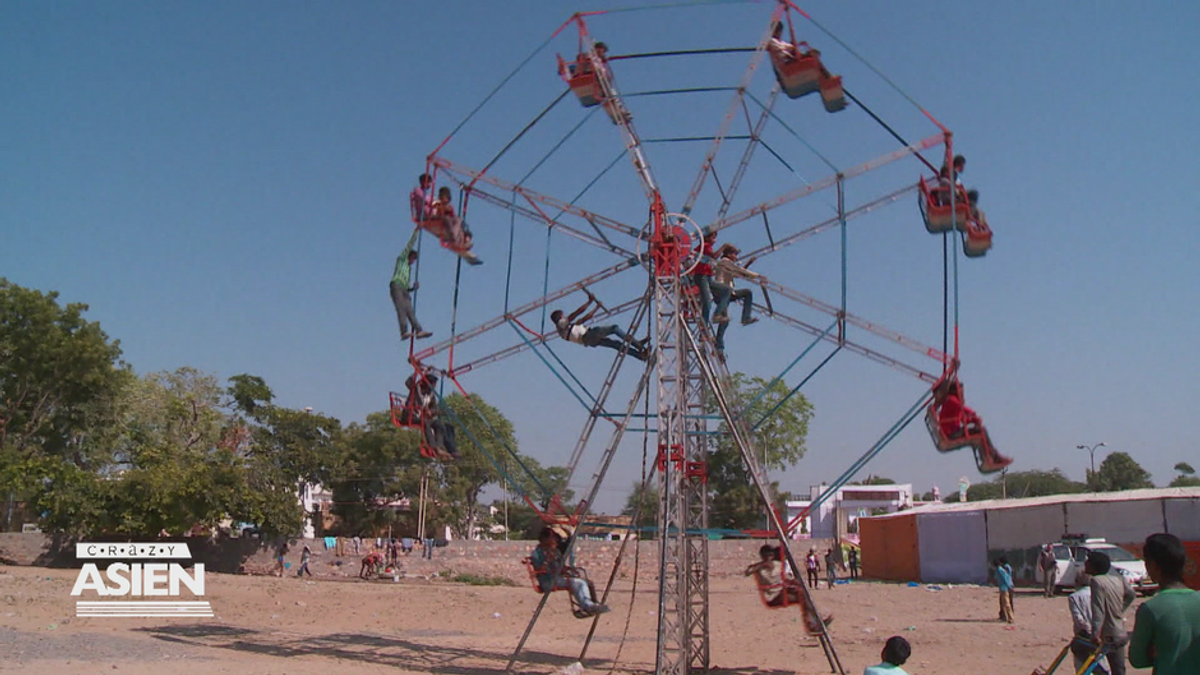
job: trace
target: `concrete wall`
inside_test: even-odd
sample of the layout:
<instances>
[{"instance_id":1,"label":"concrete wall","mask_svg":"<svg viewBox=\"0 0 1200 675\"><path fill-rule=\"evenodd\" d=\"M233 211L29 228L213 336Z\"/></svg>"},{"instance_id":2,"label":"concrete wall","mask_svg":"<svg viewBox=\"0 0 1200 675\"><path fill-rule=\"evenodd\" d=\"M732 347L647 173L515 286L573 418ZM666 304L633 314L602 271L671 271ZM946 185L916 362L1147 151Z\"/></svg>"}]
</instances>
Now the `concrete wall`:
<instances>
[{"instance_id":1,"label":"concrete wall","mask_svg":"<svg viewBox=\"0 0 1200 675\"><path fill-rule=\"evenodd\" d=\"M917 525L919 544L920 581L927 583L987 583L987 543L984 512L947 512L917 515Z\"/></svg>"},{"instance_id":2,"label":"concrete wall","mask_svg":"<svg viewBox=\"0 0 1200 675\"><path fill-rule=\"evenodd\" d=\"M419 548L409 556L401 558L401 567L406 573L423 575L446 572L505 577L518 584L530 583L522 561L537 543L532 541L453 541L444 547L436 548L433 561L421 561ZM230 539L213 542L204 538L185 539L197 562L204 562L208 571L232 573L243 567L248 573L268 573L273 567L272 551L258 548L258 541L251 539ZM0 564L76 567L73 542L38 534L0 533ZM723 540L709 542L710 575L717 577L739 577L747 565L757 560L761 540ZM314 552L310 567L317 576L356 576L360 567L361 555L355 555L348 545L346 555L337 557L334 550L326 550L321 539L294 544L287 558L296 570L303 544L307 542ZM576 563L587 568L592 579L607 580L620 548L620 542L581 540L577 546ZM658 541L645 541L640 544L639 580L656 580L658 571ZM827 539L793 543L793 553L800 560L810 545L823 551L832 545ZM621 564L620 579L632 579L635 546L631 541Z\"/></svg>"}]
</instances>

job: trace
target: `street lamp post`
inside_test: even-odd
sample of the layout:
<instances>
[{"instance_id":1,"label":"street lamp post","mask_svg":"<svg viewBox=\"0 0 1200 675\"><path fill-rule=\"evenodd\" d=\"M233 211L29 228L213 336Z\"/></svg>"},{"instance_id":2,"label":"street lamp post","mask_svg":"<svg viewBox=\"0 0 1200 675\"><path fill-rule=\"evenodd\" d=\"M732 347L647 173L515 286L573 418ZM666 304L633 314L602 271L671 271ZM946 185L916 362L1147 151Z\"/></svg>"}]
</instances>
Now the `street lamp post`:
<instances>
[{"instance_id":1,"label":"street lamp post","mask_svg":"<svg viewBox=\"0 0 1200 675\"><path fill-rule=\"evenodd\" d=\"M1106 442L1101 442L1092 446L1084 445L1077 445L1077 449L1085 449L1089 451L1090 457L1091 473L1094 475L1096 471L1095 467L1094 456L1095 450L1100 447L1106 447Z\"/></svg>"}]
</instances>

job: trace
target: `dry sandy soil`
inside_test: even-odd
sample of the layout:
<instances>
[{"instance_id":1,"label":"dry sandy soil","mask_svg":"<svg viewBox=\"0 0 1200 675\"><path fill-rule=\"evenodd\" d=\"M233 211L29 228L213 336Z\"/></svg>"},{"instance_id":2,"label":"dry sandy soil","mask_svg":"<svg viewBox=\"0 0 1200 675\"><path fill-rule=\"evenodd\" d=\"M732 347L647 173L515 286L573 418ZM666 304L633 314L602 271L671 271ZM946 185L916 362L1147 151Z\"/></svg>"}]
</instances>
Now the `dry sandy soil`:
<instances>
[{"instance_id":1,"label":"dry sandy soil","mask_svg":"<svg viewBox=\"0 0 1200 675\"><path fill-rule=\"evenodd\" d=\"M30 674L121 673L128 675L215 673L303 675L442 673L448 674L501 673L540 597L527 587L484 587L421 579L370 582L333 577L306 579L207 574L207 598L215 609L216 619L75 618L71 590L77 571L6 567L0 575L0 670ZM1017 593L1015 627L996 622L997 606L995 589L965 586L933 590L891 584L855 583L816 592L820 610L836 615L831 633L847 673L861 673L864 666L876 664L883 640L896 633L910 639L915 652L906 669L914 675L1025 675L1051 660L1071 630L1066 598L1046 599L1029 590ZM820 674L830 672L817 641L803 636L796 609L767 610L762 606L750 581L738 577L712 580L712 664L716 673ZM631 604L630 582L622 582L609 600L614 610L601 619L585 672L608 672L620 651L615 673L642 673L654 670L655 588L643 583ZM572 618L567 599L561 592L552 597L515 672L553 673L575 661L590 623ZM628 616L630 627L622 650L621 642Z\"/></svg>"}]
</instances>

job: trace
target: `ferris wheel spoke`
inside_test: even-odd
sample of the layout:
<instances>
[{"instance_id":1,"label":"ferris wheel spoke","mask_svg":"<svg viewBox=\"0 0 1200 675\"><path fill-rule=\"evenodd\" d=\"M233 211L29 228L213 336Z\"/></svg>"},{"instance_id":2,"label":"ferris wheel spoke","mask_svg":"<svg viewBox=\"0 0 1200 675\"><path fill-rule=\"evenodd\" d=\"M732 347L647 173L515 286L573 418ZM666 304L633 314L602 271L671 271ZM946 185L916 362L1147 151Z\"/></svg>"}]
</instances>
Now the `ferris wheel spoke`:
<instances>
[{"instance_id":1,"label":"ferris wheel spoke","mask_svg":"<svg viewBox=\"0 0 1200 675\"><path fill-rule=\"evenodd\" d=\"M720 124L691 189L680 211L685 215L689 215L704 186L709 174L713 169L713 164L725 138L739 109L744 107L744 101L749 85L761 62L771 37L770 26L761 38L748 66ZM783 13L783 6L778 6L774 11L769 25L773 26Z\"/></svg>"},{"instance_id":2,"label":"ferris wheel spoke","mask_svg":"<svg viewBox=\"0 0 1200 675\"><path fill-rule=\"evenodd\" d=\"M723 200L717 214L718 221L725 217L740 186L742 180L748 168L756 148L760 142L762 132L771 116L771 113L781 91L780 85L775 84L767 101L763 106L763 110L750 132L750 141L745 149L741 160L730 182L729 188L723 195ZM741 101L748 124L750 116L743 97Z\"/></svg>"},{"instance_id":3,"label":"ferris wheel spoke","mask_svg":"<svg viewBox=\"0 0 1200 675\"><path fill-rule=\"evenodd\" d=\"M498 178L453 162L443 157L434 157L431 161L434 166L467 179L458 182L465 184L473 182L490 184L506 192L514 192L521 195L527 199L576 216L603 227L634 237L639 236L640 228L636 228L613 219L605 217L556 198L541 194L531 189L508 182Z\"/></svg>"},{"instance_id":4,"label":"ferris wheel spoke","mask_svg":"<svg viewBox=\"0 0 1200 675\"><path fill-rule=\"evenodd\" d=\"M762 287L821 312L834 317L843 317L844 321L873 334L944 364L949 364L952 358L942 351L906 336L899 332L882 325L843 311L838 307L822 301L766 277L760 277L759 282Z\"/></svg>"},{"instance_id":5,"label":"ferris wheel spoke","mask_svg":"<svg viewBox=\"0 0 1200 675\"><path fill-rule=\"evenodd\" d=\"M914 376L921 380L933 384L939 377L899 360L845 338L840 338L827 330L776 310L772 311L756 302L755 306L760 313L788 326L794 328L853 353L857 354L875 362Z\"/></svg>"},{"instance_id":6,"label":"ferris wheel spoke","mask_svg":"<svg viewBox=\"0 0 1200 675\"><path fill-rule=\"evenodd\" d=\"M554 218L541 209L538 202L531 200L528 195L521 195L530 203L528 207L513 203L514 202L476 187L471 190L474 197L517 214L530 221L542 224L553 230L557 231L599 248L624 256L633 256L633 251L613 244L591 220L586 221L593 227L595 234L588 233Z\"/></svg>"},{"instance_id":7,"label":"ferris wheel spoke","mask_svg":"<svg viewBox=\"0 0 1200 675\"><path fill-rule=\"evenodd\" d=\"M455 366L451 374L456 376L470 372L532 348L528 341L523 341L461 365ZM599 321L610 319L623 314L638 306L641 301L641 298L634 298L611 308L598 312L593 319ZM560 339L557 332L542 335L532 342L537 344L546 343Z\"/></svg>"},{"instance_id":8,"label":"ferris wheel spoke","mask_svg":"<svg viewBox=\"0 0 1200 675\"><path fill-rule=\"evenodd\" d=\"M416 353L412 358L416 361L423 361L436 354L481 335L503 324L512 318L521 316L565 297L584 288L638 266L640 262L635 258L631 258L532 301L522 306L493 318L479 325Z\"/></svg>"},{"instance_id":9,"label":"ferris wheel spoke","mask_svg":"<svg viewBox=\"0 0 1200 675\"><path fill-rule=\"evenodd\" d=\"M748 260L759 259L820 233L838 226L842 222L842 218L835 216L788 236L778 239L767 245L744 254ZM869 213L879 208L895 202L905 195L917 189L917 183L900 189L846 212L843 218L847 221Z\"/></svg>"},{"instance_id":10,"label":"ferris wheel spoke","mask_svg":"<svg viewBox=\"0 0 1200 675\"><path fill-rule=\"evenodd\" d=\"M753 218L761 214L820 191L836 186L839 182L858 176L909 156L939 145L945 142L945 135L939 134L895 151L796 189L725 218L716 220L705 229L709 232L716 232Z\"/></svg>"}]
</instances>

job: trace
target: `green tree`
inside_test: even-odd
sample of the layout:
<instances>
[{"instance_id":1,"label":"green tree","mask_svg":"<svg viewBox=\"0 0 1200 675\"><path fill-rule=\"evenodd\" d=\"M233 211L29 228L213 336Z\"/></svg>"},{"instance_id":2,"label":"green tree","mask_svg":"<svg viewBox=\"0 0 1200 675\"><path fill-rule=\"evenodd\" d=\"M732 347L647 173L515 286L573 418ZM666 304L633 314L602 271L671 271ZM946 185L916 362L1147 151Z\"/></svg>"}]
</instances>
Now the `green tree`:
<instances>
[{"instance_id":1,"label":"green tree","mask_svg":"<svg viewBox=\"0 0 1200 675\"><path fill-rule=\"evenodd\" d=\"M414 505L419 495L421 478L430 462L419 455L420 434L412 430L395 428L386 411L369 414L364 425L354 424L346 429L345 440L346 450L344 458L330 484L334 503L334 512L342 521L341 531L346 535L379 533L390 527L403 534L416 535L416 507L405 514L399 514L387 505L408 497Z\"/></svg>"},{"instance_id":2,"label":"green tree","mask_svg":"<svg viewBox=\"0 0 1200 675\"><path fill-rule=\"evenodd\" d=\"M1095 474L1089 475L1089 488L1098 492L1107 492L1154 487L1152 482L1150 473L1137 463L1129 454L1122 452L1113 452L1106 457Z\"/></svg>"},{"instance_id":3,"label":"green tree","mask_svg":"<svg viewBox=\"0 0 1200 675\"><path fill-rule=\"evenodd\" d=\"M298 502L298 493L307 484L326 484L331 482L343 460L345 451L340 420L321 414L287 408L273 404L273 393L261 378L245 374L232 377L226 393L231 400L228 404L236 414L234 423L249 429L249 442L238 453L246 471L247 488L235 505L236 518L259 525L266 536L299 534L306 516Z\"/></svg>"},{"instance_id":4,"label":"green tree","mask_svg":"<svg viewBox=\"0 0 1200 675\"><path fill-rule=\"evenodd\" d=\"M886 477L872 475L868 475L868 477L864 480L851 483L851 485L892 485L896 483L894 480Z\"/></svg>"},{"instance_id":5,"label":"green tree","mask_svg":"<svg viewBox=\"0 0 1200 675\"><path fill-rule=\"evenodd\" d=\"M0 278L0 488L8 498L26 500L40 512L47 504L74 511L83 523L100 517L95 497L103 488L95 472L111 461L111 440L117 432L118 409L123 392L133 378L122 361L119 343L109 339L98 323L84 319L87 306L78 302L60 306L57 293L30 290ZM12 512L5 514L10 527Z\"/></svg>"},{"instance_id":6,"label":"green tree","mask_svg":"<svg viewBox=\"0 0 1200 675\"><path fill-rule=\"evenodd\" d=\"M1174 470L1180 473L1170 482L1169 487L1191 487L1200 486L1200 478L1195 475L1196 471L1191 465L1186 462L1179 462L1174 466Z\"/></svg>"},{"instance_id":7,"label":"green tree","mask_svg":"<svg viewBox=\"0 0 1200 675\"><path fill-rule=\"evenodd\" d=\"M769 471L781 471L796 464L805 455L808 426L813 414L812 406L803 395L797 394L784 401L791 388L780 380L768 388L769 381L761 378L751 378L736 372L726 391L745 422L753 431L752 449L758 461ZM761 525L764 508L749 471L727 432L716 437L716 442L711 444L708 462L708 482L711 505L710 526L742 529ZM771 481L771 488L782 510L787 495L779 492L777 481ZM723 422L720 430L726 430Z\"/></svg>"},{"instance_id":8,"label":"green tree","mask_svg":"<svg viewBox=\"0 0 1200 675\"><path fill-rule=\"evenodd\" d=\"M510 454L506 447L517 453L518 448L511 422L497 409L477 394L472 394L469 400L457 392L443 399L443 405L453 414L447 415L448 421L456 422L456 434L459 456L455 461L437 465L438 481L436 517L452 526L464 537L469 537L474 531L482 492L489 485L497 483L501 478L499 469L492 461L503 463ZM538 494L537 487L521 483L516 486L534 495ZM515 480L523 481L524 477L518 467L508 472ZM476 446L471 437L483 445L483 450Z\"/></svg>"},{"instance_id":9,"label":"green tree","mask_svg":"<svg viewBox=\"0 0 1200 675\"><path fill-rule=\"evenodd\" d=\"M1034 470L1008 473L994 478L989 482L971 485L968 489L968 501L980 501L994 499L1000 499L1005 496L1009 498L1020 498L1079 493L1085 490L1084 484L1072 481L1058 468L1047 470ZM943 502L958 502L958 491L943 496Z\"/></svg>"},{"instance_id":10,"label":"green tree","mask_svg":"<svg viewBox=\"0 0 1200 675\"><path fill-rule=\"evenodd\" d=\"M535 538L544 523L538 513L519 497L518 488L522 490L544 510L548 504L547 497L559 496L561 506L559 512L573 512L575 508L575 492L568 487L568 468L556 466L544 467L534 458L521 456L522 469L511 457L497 458L515 483L508 485L510 492L509 517L509 527L511 533L524 538ZM502 508L503 504L493 504Z\"/></svg>"},{"instance_id":11,"label":"green tree","mask_svg":"<svg viewBox=\"0 0 1200 675\"><path fill-rule=\"evenodd\" d=\"M655 526L660 505L660 494L657 481L652 478L645 487L639 479L633 482L631 491L621 512L625 516L638 516L632 524L639 528L646 528ZM643 538L649 538L642 534Z\"/></svg>"}]
</instances>

